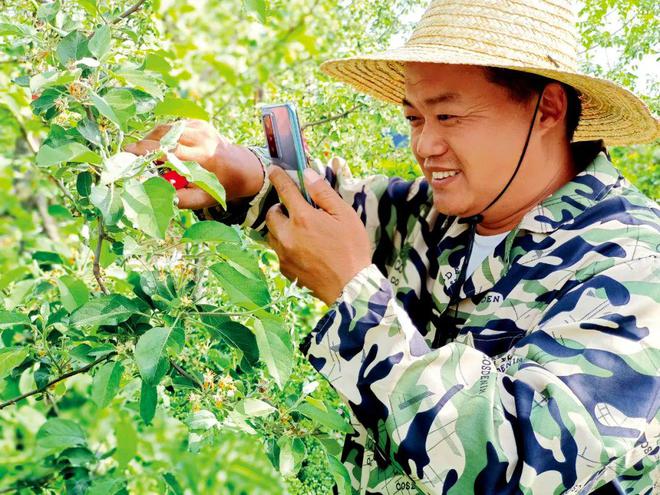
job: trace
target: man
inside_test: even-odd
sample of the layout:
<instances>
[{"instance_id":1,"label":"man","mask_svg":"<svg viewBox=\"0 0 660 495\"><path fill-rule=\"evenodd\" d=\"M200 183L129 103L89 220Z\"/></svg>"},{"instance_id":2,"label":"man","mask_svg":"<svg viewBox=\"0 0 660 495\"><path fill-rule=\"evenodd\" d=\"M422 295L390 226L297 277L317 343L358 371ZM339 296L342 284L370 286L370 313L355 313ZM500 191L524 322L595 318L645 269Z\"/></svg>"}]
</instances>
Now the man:
<instances>
[{"instance_id":1,"label":"man","mask_svg":"<svg viewBox=\"0 0 660 495\"><path fill-rule=\"evenodd\" d=\"M577 73L575 36L569 3L561 0L528 2L433 0L406 46L378 54L324 63L323 70L374 96L401 105L411 127L412 149L424 176L412 181L376 176L353 180L339 158L306 174L306 185L319 210L307 205L293 183L256 147L251 152L227 142L204 123L194 122L185 132L176 153L216 171L234 204L223 213L204 192L193 188L178 191L181 207L201 209L206 217L267 230L284 274L308 287L331 307L300 347L315 368L325 376L351 408L355 433L347 437L343 457L354 493L657 493L659 487L660 293L657 254L660 238L657 205L633 188L610 163L603 144L630 144L657 139L658 124L637 97L611 83ZM152 149L168 127L160 127L130 150L141 153ZM289 215L277 203L278 194Z\"/></svg>"}]
</instances>

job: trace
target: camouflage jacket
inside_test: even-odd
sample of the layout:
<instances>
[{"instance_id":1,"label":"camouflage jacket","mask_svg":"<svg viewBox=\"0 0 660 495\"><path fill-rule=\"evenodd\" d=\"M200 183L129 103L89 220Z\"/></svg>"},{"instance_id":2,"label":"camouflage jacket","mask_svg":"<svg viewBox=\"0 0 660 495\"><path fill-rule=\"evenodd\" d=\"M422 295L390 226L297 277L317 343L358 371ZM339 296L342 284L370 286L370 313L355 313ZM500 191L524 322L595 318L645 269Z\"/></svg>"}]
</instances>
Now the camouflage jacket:
<instances>
[{"instance_id":1,"label":"camouflage jacket","mask_svg":"<svg viewBox=\"0 0 660 495\"><path fill-rule=\"evenodd\" d=\"M467 225L433 209L432 192L423 177L410 181L379 175L354 179L341 159L334 158L325 166L313 163L339 193L358 212L374 244L373 264L357 273L300 347L315 368L327 378L350 408L355 433L347 436L342 456L349 480L348 493L414 494L519 493L659 493L660 269L657 258L660 236L659 207L627 182L611 164L605 151L596 149L586 161L580 174L529 212L465 282L457 308L447 308L453 285L465 257ZM267 179L259 195L224 212L212 208L204 212L207 218L263 229L266 210L278 199ZM254 149L265 166L269 166L263 150Z\"/></svg>"}]
</instances>

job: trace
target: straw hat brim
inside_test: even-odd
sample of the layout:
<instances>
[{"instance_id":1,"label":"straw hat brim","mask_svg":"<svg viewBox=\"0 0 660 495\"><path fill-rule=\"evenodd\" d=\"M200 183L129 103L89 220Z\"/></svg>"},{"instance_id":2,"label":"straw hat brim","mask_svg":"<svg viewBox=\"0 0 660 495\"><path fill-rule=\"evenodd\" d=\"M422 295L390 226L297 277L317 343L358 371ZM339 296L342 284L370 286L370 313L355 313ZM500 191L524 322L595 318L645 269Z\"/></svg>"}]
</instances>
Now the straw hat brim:
<instances>
[{"instance_id":1,"label":"straw hat brim","mask_svg":"<svg viewBox=\"0 0 660 495\"><path fill-rule=\"evenodd\" d=\"M607 145L630 145L650 142L660 137L660 125L643 102L630 91L608 80L582 74L548 68L529 67L524 64L502 64L502 58L484 53L446 46L406 46L370 55L330 60L321 64L321 71L352 86L356 89L381 100L400 105L404 96L404 62L421 62L499 67L537 74L572 86L579 92L582 103L582 115L572 141L582 141L603 139ZM548 59L548 65L553 64L554 60Z\"/></svg>"}]
</instances>

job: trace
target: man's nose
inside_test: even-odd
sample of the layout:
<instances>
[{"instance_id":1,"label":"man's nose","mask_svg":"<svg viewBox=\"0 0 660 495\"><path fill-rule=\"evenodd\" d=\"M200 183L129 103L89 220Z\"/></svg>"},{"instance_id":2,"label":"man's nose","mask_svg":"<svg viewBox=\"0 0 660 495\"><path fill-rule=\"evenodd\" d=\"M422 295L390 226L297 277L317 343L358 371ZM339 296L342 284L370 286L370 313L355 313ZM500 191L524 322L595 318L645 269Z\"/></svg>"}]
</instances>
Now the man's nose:
<instances>
[{"instance_id":1,"label":"man's nose","mask_svg":"<svg viewBox=\"0 0 660 495\"><path fill-rule=\"evenodd\" d=\"M420 132L417 139L414 143L416 154L425 159L434 156L440 156L447 152L448 146L447 142L440 129L425 125Z\"/></svg>"}]
</instances>

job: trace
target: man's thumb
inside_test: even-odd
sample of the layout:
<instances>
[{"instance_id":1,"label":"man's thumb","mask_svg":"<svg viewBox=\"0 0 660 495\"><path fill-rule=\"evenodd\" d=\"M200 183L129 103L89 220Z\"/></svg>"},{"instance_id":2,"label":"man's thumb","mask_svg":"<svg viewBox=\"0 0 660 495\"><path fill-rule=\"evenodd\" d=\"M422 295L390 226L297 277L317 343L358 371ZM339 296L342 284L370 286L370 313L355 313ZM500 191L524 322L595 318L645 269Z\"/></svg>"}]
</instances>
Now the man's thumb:
<instances>
[{"instance_id":1,"label":"man's thumb","mask_svg":"<svg viewBox=\"0 0 660 495\"><path fill-rule=\"evenodd\" d=\"M218 203L214 198L204 191L193 184L189 184L188 187L183 188L176 191L178 199L178 207L181 209L200 209L214 206Z\"/></svg>"},{"instance_id":2,"label":"man's thumb","mask_svg":"<svg viewBox=\"0 0 660 495\"><path fill-rule=\"evenodd\" d=\"M304 171L304 177L306 189L314 203L327 212L333 214L337 213L344 207L345 203L339 195L322 176L317 173L314 169L307 167Z\"/></svg>"}]
</instances>

